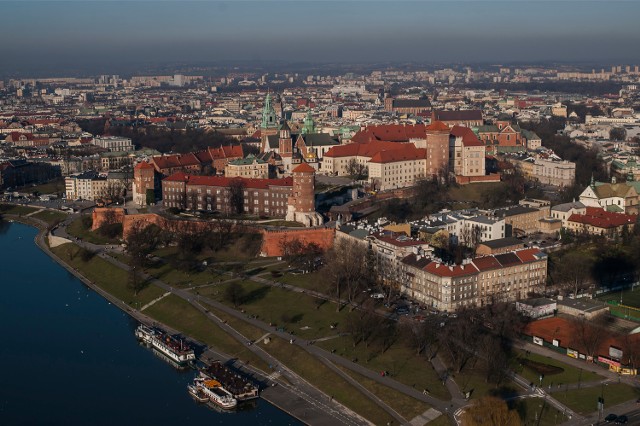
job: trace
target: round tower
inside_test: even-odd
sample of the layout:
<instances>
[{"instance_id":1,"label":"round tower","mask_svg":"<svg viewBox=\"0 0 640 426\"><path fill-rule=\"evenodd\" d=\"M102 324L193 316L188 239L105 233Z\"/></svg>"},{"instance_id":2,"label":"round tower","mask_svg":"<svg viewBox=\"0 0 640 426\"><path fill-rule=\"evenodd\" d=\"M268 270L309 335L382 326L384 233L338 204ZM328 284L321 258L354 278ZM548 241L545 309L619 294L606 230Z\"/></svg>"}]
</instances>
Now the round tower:
<instances>
[{"instance_id":1,"label":"round tower","mask_svg":"<svg viewBox=\"0 0 640 426\"><path fill-rule=\"evenodd\" d=\"M291 201L296 213L310 213L315 211L315 169L307 164L303 162L292 171L293 177L292 199Z\"/></svg>"},{"instance_id":2,"label":"round tower","mask_svg":"<svg viewBox=\"0 0 640 426\"><path fill-rule=\"evenodd\" d=\"M433 121L430 125L426 127L426 139L427 161L427 174L433 175L437 175L439 171L446 169L449 163L449 141L450 129L446 124L440 121Z\"/></svg>"}]
</instances>

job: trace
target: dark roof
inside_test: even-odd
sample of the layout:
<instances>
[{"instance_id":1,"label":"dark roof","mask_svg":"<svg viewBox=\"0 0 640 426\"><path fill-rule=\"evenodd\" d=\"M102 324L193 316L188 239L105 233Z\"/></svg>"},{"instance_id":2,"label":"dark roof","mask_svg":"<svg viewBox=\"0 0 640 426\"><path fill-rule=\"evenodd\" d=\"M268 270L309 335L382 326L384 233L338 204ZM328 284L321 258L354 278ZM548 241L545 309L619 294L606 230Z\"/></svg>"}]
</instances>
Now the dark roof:
<instances>
[{"instance_id":1,"label":"dark roof","mask_svg":"<svg viewBox=\"0 0 640 426\"><path fill-rule=\"evenodd\" d=\"M393 108L430 108L431 106L429 99L393 99Z\"/></svg>"},{"instance_id":2,"label":"dark roof","mask_svg":"<svg viewBox=\"0 0 640 426\"><path fill-rule=\"evenodd\" d=\"M304 134L300 135L304 141L305 145L309 147L318 146L327 146L340 145L340 142L336 139L332 138L330 134L326 133L312 133L308 134Z\"/></svg>"},{"instance_id":3,"label":"dark roof","mask_svg":"<svg viewBox=\"0 0 640 426\"><path fill-rule=\"evenodd\" d=\"M515 245L522 245L523 243L519 239L512 237L508 237L504 238L492 240L483 242L480 244L490 248L495 249L514 246Z\"/></svg>"},{"instance_id":4,"label":"dark roof","mask_svg":"<svg viewBox=\"0 0 640 426\"><path fill-rule=\"evenodd\" d=\"M518 206L509 207L501 209L499 209L494 212L496 216L501 217L507 217L516 215L529 213L539 211L539 210L535 208L518 205Z\"/></svg>"},{"instance_id":5,"label":"dark roof","mask_svg":"<svg viewBox=\"0 0 640 426\"><path fill-rule=\"evenodd\" d=\"M506 253L493 256L500 262L500 263L503 267L513 265L520 264L522 263L520 259L519 259L517 255L511 252L512 253Z\"/></svg>"},{"instance_id":6,"label":"dark roof","mask_svg":"<svg viewBox=\"0 0 640 426\"><path fill-rule=\"evenodd\" d=\"M471 120L482 120L482 110L462 110L458 111L433 111L436 120L443 121L448 121Z\"/></svg>"}]
</instances>

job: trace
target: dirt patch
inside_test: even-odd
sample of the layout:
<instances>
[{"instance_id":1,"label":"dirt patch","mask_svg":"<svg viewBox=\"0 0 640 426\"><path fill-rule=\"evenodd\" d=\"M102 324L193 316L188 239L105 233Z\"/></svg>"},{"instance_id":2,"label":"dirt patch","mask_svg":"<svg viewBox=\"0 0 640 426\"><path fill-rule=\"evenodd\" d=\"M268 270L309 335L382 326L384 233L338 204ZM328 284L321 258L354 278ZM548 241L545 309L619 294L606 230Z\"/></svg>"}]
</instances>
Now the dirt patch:
<instances>
[{"instance_id":1,"label":"dirt patch","mask_svg":"<svg viewBox=\"0 0 640 426\"><path fill-rule=\"evenodd\" d=\"M520 362L523 366L538 374L543 374L541 375L548 376L558 374L565 372L563 368L547 364L540 363L532 360L525 359L521 359Z\"/></svg>"}]
</instances>

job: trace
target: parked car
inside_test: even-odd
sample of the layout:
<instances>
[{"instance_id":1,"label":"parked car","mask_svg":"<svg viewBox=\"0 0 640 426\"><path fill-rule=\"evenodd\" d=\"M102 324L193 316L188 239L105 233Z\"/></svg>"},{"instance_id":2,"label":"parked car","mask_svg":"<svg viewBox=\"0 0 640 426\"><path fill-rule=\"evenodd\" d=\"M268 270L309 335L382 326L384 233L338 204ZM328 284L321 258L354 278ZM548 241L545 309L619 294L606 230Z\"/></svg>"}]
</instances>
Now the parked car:
<instances>
[{"instance_id":1,"label":"parked car","mask_svg":"<svg viewBox=\"0 0 640 426\"><path fill-rule=\"evenodd\" d=\"M372 298L377 299L382 299L384 298L384 294L382 293L375 293L371 295Z\"/></svg>"},{"instance_id":2,"label":"parked car","mask_svg":"<svg viewBox=\"0 0 640 426\"><path fill-rule=\"evenodd\" d=\"M615 421L615 423L620 424L626 424L628 421L628 417L625 415L619 415Z\"/></svg>"},{"instance_id":3,"label":"parked car","mask_svg":"<svg viewBox=\"0 0 640 426\"><path fill-rule=\"evenodd\" d=\"M611 413L606 416L604 420L607 422L615 422L618 418L619 417L615 414Z\"/></svg>"}]
</instances>

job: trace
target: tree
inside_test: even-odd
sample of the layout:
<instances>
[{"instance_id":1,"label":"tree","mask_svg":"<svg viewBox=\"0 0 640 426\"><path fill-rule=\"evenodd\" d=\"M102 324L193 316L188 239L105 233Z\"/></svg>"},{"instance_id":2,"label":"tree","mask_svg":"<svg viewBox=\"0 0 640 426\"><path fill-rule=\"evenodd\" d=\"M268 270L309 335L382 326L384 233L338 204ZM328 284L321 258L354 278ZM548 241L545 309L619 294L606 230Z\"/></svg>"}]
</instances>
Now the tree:
<instances>
[{"instance_id":1,"label":"tree","mask_svg":"<svg viewBox=\"0 0 640 426\"><path fill-rule=\"evenodd\" d=\"M591 272L593 265L593 259L589 256L579 251L572 251L566 253L560 257L552 257L552 261L550 267L550 274L554 284L566 293L572 293L577 296L580 290L587 288L588 284L591 279Z\"/></svg>"},{"instance_id":2,"label":"tree","mask_svg":"<svg viewBox=\"0 0 640 426\"><path fill-rule=\"evenodd\" d=\"M588 319L583 316L579 317L574 317L571 322L573 326L576 339L584 351L588 356L595 356L598 349L603 340L608 337L608 330L603 325L606 320L605 314L601 314L596 317L591 319Z\"/></svg>"},{"instance_id":3,"label":"tree","mask_svg":"<svg viewBox=\"0 0 640 426\"><path fill-rule=\"evenodd\" d=\"M290 240L284 237L279 244L284 258L288 263L289 265L307 272L311 272L317 269L319 262L317 262L318 258L322 253L322 250L318 244L314 242L306 243L296 238Z\"/></svg>"},{"instance_id":4,"label":"tree","mask_svg":"<svg viewBox=\"0 0 640 426\"><path fill-rule=\"evenodd\" d=\"M472 406L466 409L461 416L462 426L518 426L522 424L517 411L509 409L505 401L496 397L486 396L475 401Z\"/></svg>"},{"instance_id":5,"label":"tree","mask_svg":"<svg viewBox=\"0 0 640 426\"><path fill-rule=\"evenodd\" d=\"M338 299L344 294L350 304L353 304L356 296L365 289L372 279L368 262L368 248L358 241L343 239L336 241L336 242L331 250L327 253L323 270L330 286L334 289ZM337 311L342 307L338 301Z\"/></svg>"},{"instance_id":6,"label":"tree","mask_svg":"<svg viewBox=\"0 0 640 426\"><path fill-rule=\"evenodd\" d=\"M147 282L137 275L136 271L136 267L132 266L129 270L128 275L128 286L134 293L135 296L142 290L146 287Z\"/></svg>"},{"instance_id":7,"label":"tree","mask_svg":"<svg viewBox=\"0 0 640 426\"><path fill-rule=\"evenodd\" d=\"M149 188L148 190L147 188L145 195L145 199L146 205L151 205L155 204L155 192L153 189Z\"/></svg>"},{"instance_id":8,"label":"tree","mask_svg":"<svg viewBox=\"0 0 640 426\"><path fill-rule=\"evenodd\" d=\"M233 281L227 286L224 292L224 296L225 300L231 303L236 307L244 302L245 292L243 287L238 281Z\"/></svg>"},{"instance_id":9,"label":"tree","mask_svg":"<svg viewBox=\"0 0 640 426\"><path fill-rule=\"evenodd\" d=\"M609 134L610 140L617 141L622 141L626 140L627 134L627 130L623 127L615 127L610 130Z\"/></svg>"},{"instance_id":10,"label":"tree","mask_svg":"<svg viewBox=\"0 0 640 426\"><path fill-rule=\"evenodd\" d=\"M193 212L194 212L199 209L200 200L200 196L195 188L191 188L188 193L188 197L187 208Z\"/></svg>"},{"instance_id":11,"label":"tree","mask_svg":"<svg viewBox=\"0 0 640 426\"><path fill-rule=\"evenodd\" d=\"M349 176L354 180L359 180L366 179L368 175L368 168L365 164L359 163L356 159L352 159L348 161L346 167L346 171Z\"/></svg>"},{"instance_id":12,"label":"tree","mask_svg":"<svg viewBox=\"0 0 640 426\"><path fill-rule=\"evenodd\" d=\"M132 225L128 233L126 241L127 243L127 251L131 257L133 266L145 266L147 260L147 256L153 252L160 244L162 240L162 230L154 225L150 225L144 222L138 221Z\"/></svg>"},{"instance_id":13,"label":"tree","mask_svg":"<svg viewBox=\"0 0 640 426\"><path fill-rule=\"evenodd\" d=\"M240 215L244 213L244 204L245 200L244 196L245 182L239 178L235 178L230 181L229 186L229 207L232 213Z\"/></svg>"},{"instance_id":14,"label":"tree","mask_svg":"<svg viewBox=\"0 0 640 426\"><path fill-rule=\"evenodd\" d=\"M106 205L114 202L119 203L121 202L124 203L124 191L125 189L122 183L114 181L108 181L104 188L100 191L97 198L103 201Z\"/></svg>"}]
</instances>

